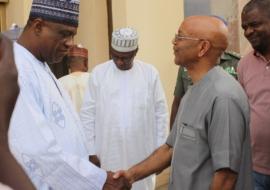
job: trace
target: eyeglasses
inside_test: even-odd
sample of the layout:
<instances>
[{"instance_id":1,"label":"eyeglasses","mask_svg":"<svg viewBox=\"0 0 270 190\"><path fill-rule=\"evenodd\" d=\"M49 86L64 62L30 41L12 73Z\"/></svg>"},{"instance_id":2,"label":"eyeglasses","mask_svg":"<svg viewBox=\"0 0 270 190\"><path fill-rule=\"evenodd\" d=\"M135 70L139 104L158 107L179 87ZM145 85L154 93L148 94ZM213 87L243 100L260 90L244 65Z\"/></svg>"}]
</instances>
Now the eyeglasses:
<instances>
[{"instance_id":1,"label":"eyeglasses","mask_svg":"<svg viewBox=\"0 0 270 190\"><path fill-rule=\"evenodd\" d=\"M175 34L174 39L173 37L172 43L176 43L178 41L188 40L197 41L206 41L211 44L211 47L213 47L217 49L222 49L224 52L224 47L221 45L213 44L210 40L202 38L191 37L187 36L182 36L179 34Z\"/></svg>"},{"instance_id":2,"label":"eyeglasses","mask_svg":"<svg viewBox=\"0 0 270 190\"><path fill-rule=\"evenodd\" d=\"M204 39L192 37L184 36L178 35L180 34L175 34L174 39L173 37L173 42L181 41L184 40L188 40L199 41L204 40Z\"/></svg>"}]
</instances>

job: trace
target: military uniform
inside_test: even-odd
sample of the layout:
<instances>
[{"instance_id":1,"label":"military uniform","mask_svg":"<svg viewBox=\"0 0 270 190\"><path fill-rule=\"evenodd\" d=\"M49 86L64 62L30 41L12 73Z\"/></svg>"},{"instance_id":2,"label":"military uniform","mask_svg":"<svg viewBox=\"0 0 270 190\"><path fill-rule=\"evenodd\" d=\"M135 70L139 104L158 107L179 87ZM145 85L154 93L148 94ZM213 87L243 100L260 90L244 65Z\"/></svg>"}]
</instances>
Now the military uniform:
<instances>
[{"instance_id":1,"label":"military uniform","mask_svg":"<svg viewBox=\"0 0 270 190\"><path fill-rule=\"evenodd\" d=\"M218 65L221 66L221 67L235 78L237 79L237 75L236 71L237 67L237 64L241 57L240 56L240 55L234 52L229 51L225 51L221 56L219 62L218 60ZM183 97L188 88L193 84L191 78L188 74L187 69L183 67L179 67L178 73L177 80L174 92L174 96L181 97Z\"/></svg>"}]
</instances>

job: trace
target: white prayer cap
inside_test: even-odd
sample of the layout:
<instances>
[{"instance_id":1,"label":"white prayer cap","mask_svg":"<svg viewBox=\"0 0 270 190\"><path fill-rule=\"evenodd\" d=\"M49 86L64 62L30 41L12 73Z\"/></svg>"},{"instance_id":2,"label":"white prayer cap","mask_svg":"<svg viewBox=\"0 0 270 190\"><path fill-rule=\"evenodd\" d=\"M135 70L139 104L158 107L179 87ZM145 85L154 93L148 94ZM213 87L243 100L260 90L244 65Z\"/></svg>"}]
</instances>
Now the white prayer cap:
<instances>
[{"instance_id":1,"label":"white prayer cap","mask_svg":"<svg viewBox=\"0 0 270 190\"><path fill-rule=\"evenodd\" d=\"M130 52L136 50L138 46L138 35L137 31L131 28L127 27L128 28L122 28L115 30L112 34L112 38L111 45L113 49L119 52Z\"/></svg>"}]
</instances>

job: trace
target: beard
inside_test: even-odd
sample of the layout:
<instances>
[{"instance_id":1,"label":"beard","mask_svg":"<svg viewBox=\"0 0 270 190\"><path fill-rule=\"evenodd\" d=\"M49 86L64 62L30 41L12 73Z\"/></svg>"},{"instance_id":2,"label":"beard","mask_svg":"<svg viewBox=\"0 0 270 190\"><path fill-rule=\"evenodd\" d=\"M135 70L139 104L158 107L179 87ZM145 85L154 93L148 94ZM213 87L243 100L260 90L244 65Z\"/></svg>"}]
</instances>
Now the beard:
<instances>
[{"instance_id":1,"label":"beard","mask_svg":"<svg viewBox=\"0 0 270 190\"><path fill-rule=\"evenodd\" d=\"M64 56L62 56L54 57L47 61L48 64L51 65L57 64L63 62L65 59L66 55Z\"/></svg>"},{"instance_id":2,"label":"beard","mask_svg":"<svg viewBox=\"0 0 270 190\"><path fill-rule=\"evenodd\" d=\"M256 44L251 44L254 50L255 50L263 55L268 52L269 52L269 46L270 44L267 44L265 41L264 43Z\"/></svg>"},{"instance_id":3,"label":"beard","mask_svg":"<svg viewBox=\"0 0 270 190\"><path fill-rule=\"evenodd\" d=\"M259 38L258 35L256 37L252 37L248 38L249 43L250 43L254 50L255 50L263 55L264 54L268 52L269 51L270 43L268 39L265 35L261 34L261 35Z\"/></svg>"}]
</instances>

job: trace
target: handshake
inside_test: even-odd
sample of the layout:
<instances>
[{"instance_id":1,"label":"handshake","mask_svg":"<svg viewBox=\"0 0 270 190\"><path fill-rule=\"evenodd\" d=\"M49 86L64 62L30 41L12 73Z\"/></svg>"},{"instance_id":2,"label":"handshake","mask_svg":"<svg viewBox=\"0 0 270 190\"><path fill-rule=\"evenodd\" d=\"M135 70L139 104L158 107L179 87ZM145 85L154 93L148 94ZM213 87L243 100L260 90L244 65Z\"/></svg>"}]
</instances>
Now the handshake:
<instances>
[{"instance_id":1,"label":"handshake","mask_svg":"<svg viewBox=\"0 0 270 190\"><path fill-rule=\"evenodd\" d=\"M107 178L105 183L103 187L103 190L130 190L132 186L132 181L127 171L119 171L115 173L109 171L108 173L107 171Z\"/></svg>"},{"instance_id":2,"label":"handshake","mask_svg":"<svg viewBox=\"0 0 270 190\"><path fill-rule=\"evenodd\" d=\"M114 173L115 172L108 171L107 174L107 178L105 183L103 187L103 190L127 190L131 189L133 183L136 181L143 179L148 176L155 173L159 173L170 165L171 161L172 152L172 148L167 145L163 145L158 152L156 151L145 160L131 167L127 170L120 170ZM93 155L89 157L90 162L94 163L96 166L100 167L100 162L97 156ZM168 151L168 156L163 159L159 159L164 155L164 151L166 154Z\"/></svg>"},{"instance_id":3,"label":"handshake","mask_svg":"<svg viewBox=\"0 0 270 190\"><path fill-rule=\"evenodd\" d=\"M130 175L127 169L127 171L122 170L115 172L116 173L109 171L107 173L107 178L105 183L103 187L103 190L130 190L132 186L133 180L131 180L131 173ZM90 156L89 157L89 161L91 162L98 167L100 167L101 166L100 161L96 155L92 155Z\"/></svg>"}]
</instances>

